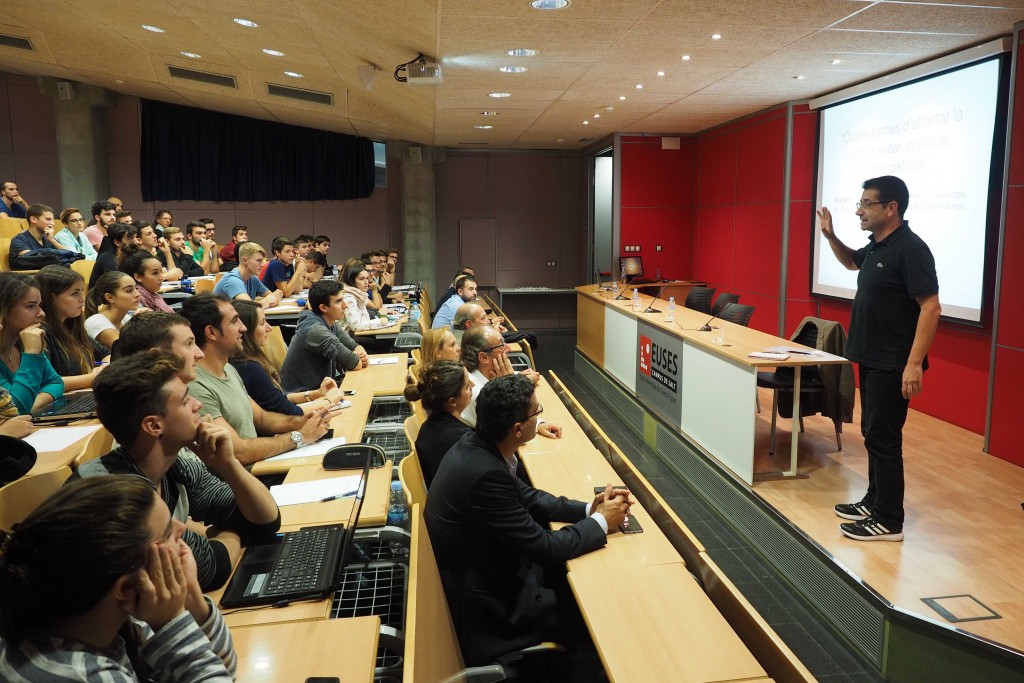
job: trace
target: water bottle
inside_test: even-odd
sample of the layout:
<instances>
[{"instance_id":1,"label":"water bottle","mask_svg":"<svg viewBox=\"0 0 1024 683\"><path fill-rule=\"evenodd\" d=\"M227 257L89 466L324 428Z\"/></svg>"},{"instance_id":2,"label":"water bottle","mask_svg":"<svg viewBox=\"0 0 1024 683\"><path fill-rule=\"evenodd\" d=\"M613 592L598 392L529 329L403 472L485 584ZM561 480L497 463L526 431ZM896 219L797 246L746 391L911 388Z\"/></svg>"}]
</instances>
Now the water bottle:
<instances>
[{"instance_id":1,"label":"water bottle","mask_svg":"<svg viewBox=\"0 0 1024 683\"><path fill-rule=\"evenodd\" d=\"M661 273L660 268L656 268L656 274L655 276L657 281L662 281L662 277Z\"/></svg>"},{"instance_id":2,"label":"water bottle","mask_svg":"<svg viewBox=\"0 0 1024 683\"><path fill-rule=\"evenodd\" d=\"M633 312L639 312L641 308L639 291L635 288L633 291L631 304Z\"/></svg>"},{"instance_id":3,"label":"water bottle","mask_svg":"<svg viewBox=\"0 0 1024 683\"><path fill-rule=\"evenodd\" d=\"M399 527L408 530L409 526L409 511L400 481L392 481L387 510L387 525ZM390 541L390 552L393 557L403 557L408 555L408 548L402 543L398 541Z\"/></svg>"},{"instance_id":4,"label":"water bottle","mask_svg":"<svg viewBox=\"0 0 1024 683\"><path fill-rule=\"evenodd\" d=\"M612 293L616 298L619 294L619 284L617 281L613 281L612 284Z\"/></svg>"},{"instance_id":5,"label":"water bottle","mask_svg":"<svg viewBox=\"0 0 1024 683\"><path fill-rule=\"evenodd\" d=\"M674 322L675 311L676 309L676 305L674 297L670 297L665 318L665 323L670 323Z\"/></svg>"},{"instance_id":6,"label":"water bottle","mask_svg":"<svg viewBox=\"0 0 1024 683\"><path fill-rule=\"evenodd\" d=\"M187 293L193 293L193 288L192 281L188 278L182 278L180 282L180 291Z\"/></svg>"},{"instance_id":7,"label":"water bottle","mask_svg":"<svg viewBox=\"0 0 1024 683\"><path fill-rule=\"evenodd\" d=\"M625 283L626 279L626 273L625 268L624 266L620 268L620 281L624 283Z\"/></svg>"},{"instance_id":8,"label":"water bottle","mask_svg":"<svg viewBox=\"0 0 1024 683\"><path fill-rule=\"evenodd\" d=\"M418 303L413 303L412 306L410 316L412 322L418 322L421 316L421 311Z\"/></svg>"}]
</instances>

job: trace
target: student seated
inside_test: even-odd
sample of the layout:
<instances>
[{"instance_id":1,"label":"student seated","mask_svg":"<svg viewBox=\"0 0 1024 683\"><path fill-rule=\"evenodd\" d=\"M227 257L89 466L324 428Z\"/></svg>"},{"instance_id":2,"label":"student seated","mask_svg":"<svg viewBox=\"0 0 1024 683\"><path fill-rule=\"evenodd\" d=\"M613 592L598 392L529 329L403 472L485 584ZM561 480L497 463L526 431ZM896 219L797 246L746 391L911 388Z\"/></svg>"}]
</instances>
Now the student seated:
<instances>
[{"instance_id":1,"label":"student seated","mask_svg":"<svg viewBox=\"0 0 1024 683\"><path fill-rule=\"evenodd\" d=\"M163 298L160 291L163 281L161 276L162 268L160 260L145 249L140 249L128 254L122 261L120 267L121 272L131 276L135 281L140 305L152 311L173 312L172 308Z\"/></svg>"},{"instance_id":2,"label":"student seated","mask_svg":"<svg viewBox=\"0 0 1024 683\"><path fill-rule=\"evenodd\" d=\"M85 260L96 261L97 253L88 239L84 234L85 220L79 208L66 208L59 217L65 227L54 235L54 239L65 249L83 254Z\"/></svg>"},{"instance_id":3,"label":"student seated","mask_svg":"<svg viewBox=\"0 0 1024 683\"><path fill-rule=\"evenodd\" d=\"M205 355L196 343L188 319L175 313L153 312L140 316L134 316L123 327L114 352L114 358L126 357L143 351L158 350L166 352L181 358L184 365L179 375L184 382L188 383L195 379L198 363Z\"/></svg>"},{"instance_id":4,"label":"student seated","mask_svg":"<svg viewBox=\"0 0 1024 683\"><path fill-rule=\"evenodd\" d=\"M140 296L134 278L120 271L111 271L103 274L89 291L86 301L86 312L85 329L90 338L109 348L113 347L114 342L118 339L123 323L139 309Z\"/></svg>"},{"instance_id":5,"label":"student seated","mask_svg":"<svg viewBox=\"0 0 1024 683\"><path fill-rule=\"evenodd\" d=\"M109 453L80 467L70 480L112 474L134 474L147 480L182 525L191 520L182 537L195 555L199 584L206 590L213 590L225 584L232 570L232 554L237 554L238 544L276 533L280 526L280 513L268 489L243 467L236 457L228 429L199 418L200 404L181 377L185 364L179 357L160 351L146 351L116 360L93 384L99 420L121 445ZM188 449L199 458L179 457L181 449Z\"/></svg>"},{"instance_id":6,"label":"student seated","mask_svg":"<svg viewBox=\"0 0 1024 683\"><path fill-rule=\"evenodd\" d=\"M182 277L187 278L201 277L205 274L201 265L195 262L191 254L185 250L185 236L178 227L167 227L163 229L164 237L170 250L172 260L177 270L183 273Z\"/></svg>"},{"instance_id":7,"label":"student seated","mask_svg":"<svg viewBox=\"0 0 1024 683\"><path fill-rule=\"evenodd\" d=\"M0 436L22 439L26 436L34 432L36 428L30 415L19 415L17 407L10 392L6 389L0 387ZM8 482L0 481L0 485Z\"/></svg>"},{"instance_id":8,"label":"student seated","mask_svg":"<svg viewBox=\"0 0 1024 683\"><path fill-rule=\"evenodd\" d=\"M463 275L457 278L454 285L456 290L455 295L447 299L444 304L440 305L432 321L432 328L436 329L442 327L452 327L456 312L460 306L475 299L477 295L477 282L473 276Z\"/></svg>"},{"instance_id":9,"label":"student seated","mask_svg":"<svg viewBox=\"0 0 1024 683\"><path fill-rule=\"evenodd\" d=\"M186 246L193 259L201 268L204 274L208 275L219 271L219 256L216 249L216 243L207 234L207 228L204 222L194 221L187 224L185 230Z\"/></svg>"},{"instance_id":10,"label":"student seated","mask_svg":"<svg viewBox=\"0 0 1024 683\"><path fill-rule=\"evenodd\" d=\"M446 327L429 330L422 336L420 350L421 362L424 366L439 360L450 360L457 361L461 360L461 346L452 331Z\"/></svg>"},{"instance_id":11,"label":"student seated","mask_svg":"<svg viewBox=\"0 0 1024 683\"><path fill-rule=\"evenodd\" d=\"M189 389L202 403L201 412L229 430L238 459L247 465L313 443L323 437L328 428L327 407L318 407L308 414L296 416L267 411L249 397L238 373L229 363L229 358L242 350L242 339L245 328L233 306L226 298L211 294L198 294L184 301L180 313L189 320L196 340L205 355L199 362L196 378Z\"/></svg>"},{"instance_id":12,"label":"student seated","mask_svg":"<svg viewBox=\"0 0 1024 683\"><path fill-rule=\"evenodd\" d=\"M312 286L309 293L309 304L312 310L300 313L295 333L290 343L282 369L282 386L289 391L305 391L319 387L324 377L334 377L346 371L355 371L368 366L369 359L365 349L343 330L341 324L345 319L345 303L342 297L342 285L335 281L321 281Z\"/></svg>"},{"instance_id":13,"label":"student seated","mask_svg":"<svg viewBox=\"0 0 1024 683\"><path fill-rule=\"evenodd\" d=\"M304 258L296 256L292 240L285 237L276 237L271 244L274 258L269 261L261 278L264 285L268 290L281 290L285 296L292 296L304 288L306 268Z\"/></svg>"},{"instance_id":14,"label":"student seated","mask_svg":"<svg viewBox=\"0 0 1024 683\"><path fill-rule=\"evenodd\" d=\"M473 383L464 365L459 361L442 360L423 366L419 373L419 381L406 387L404 394L407 401L421 401L427 416L426 421L421 425L415 446L426 485L429 487L445 454L463 435L472 432L472 428L460 419L461 412L471 403Z\"/></svg>"},{"instance_id":15,"label":"student seated","mask_svg":"<svg viewBox=\"0 0 1024 683\"><path fill-rule=\"evenodd\" d=\"M345 317L348 329L354 332L381 328L387 326L387 318L378 318L375 312L371 315L366 306L373 296L370 290L372 278L361 260L351 259L345 264L342 274L342 279L344 286L343 298L345 305Z\"/></svg>"},{"instance_id":16,"label":"student seated","mask_svg":"<svg viewBox=\"0 0 1024 683\"><path fill-rule=\"evenodd\" d=\"M0 548L0 681L161 681L182 683L201 680L227 683L233 680L236 664L230 633L214 603L202 594L191 550L181 539L184 524L171 518L170 512L148 481L136 476L113 476L78 482L59 490L4 537Z\"/></svg>"},{"instance_id":17,"label":"student seated","mask_svg":"<svg viewBox=\"0 0 1024 683\"><path fill-rule=\"evenodd\" d=\"M246 242L238 246L238 266L230 271L219 280L215 285L213 293L224 296L231 300L251 300L259 302L265 309L279 304L281 292L268 289L260 280L258 274L264 263L266 256L264 248L256 242Z\"/></svg>"},{"instance_id":18,"label":"student seated","mask_svg":"<svg viewBox=\"0 0 1024 683\"><path fill-rule=\"evenodd\" d=\"M45 332L45 353L55 371L63 378L66 392L89 388L99 371L105 367L101 362L109 356L110 350L89 336L85 329L84 300L84 277L79 273L61 265L50 265L41 269L35 278L41 297L41 306L45 314L43 325Z\"/></svg>"},{"instance_id":19,"label":"student seated","mask_svg":"<svg viewBox=\"0 0 1024 683\"><path fill-rule=\"evenodd\" d=\"M317 389L286 394L281 387L280 373L267 356L263 349L271 329L260 303L236 299L232 303L245 327L241 351L231 356L230 363L238 372L250 397L265 410L288 415L300 415L338 404L343 398L343 392L332 377L325 377Z\"/></svg>"},{"instance_id":20,"label":"student seated","mask_svg":"<svg viewBox=\"0 0 1024 683\"><path fill-rule=\"evenodd\" d=\"M21 273L1 272L0 277L0 355L4 361L0 365L0 387L10 392L20 414L29 414L34 410L50 404L55 399L64 395L64 381L54 370L43 350L45 331L41 323L45 315L41 303L41 295L33 275Z\"/></svg>"},{"instance_id":21,"label":"student seated","mask_svg":"<svg viewBox=\"0 0 1024 683\"><path fill-rule=\"evenodd\" d=\"M555 587L564 584L565 562L605 546L607 533L621 525L632 501L620 490L609 488L590 503L555 496L533 488L514 476L517 450L536 436L538 416L544 411L536 397L533 384L525 377L513 375L496 379L483 388L478 399L478 424L475 432L463 436L444 457L431 486L424 513L448 604L466 665L483 665L503 653L551 639L572 647L579 629L567 630L568 624L559 620L572 604L571 594L556 594ZM570 522L557 530L549 529L549 522Z\"/></svg>"},{"instance_id":22,"label":"student seated","mask_svg":"<svg viewBox=\"0 0 1024 683\"><path fill-rule=\"evenodd\" d=\"M12 269L17 269L15 257L42 249L65 249L62 245L54 239L54 217L53 210L48 206L41 204L34 204L28 207L27 214L28 228L12 238L10 245L10 259ZM20 269L31 269L32 267L21 266Z\"/></svg>"},{"instance_id":23,"label":"student seated","mask_svg":"<svg viewBox=\"0 0 1024 683\"><path fill-rule=\"evenodd\" d=\"M108 227L106 236L99 247L97 261L92 271L88 285L89 290L93 289L100 276L108 272L116 271L121 260L130 252L138 248L137 229L134 225L116 223Z\"/></svg>"}]
</instances>

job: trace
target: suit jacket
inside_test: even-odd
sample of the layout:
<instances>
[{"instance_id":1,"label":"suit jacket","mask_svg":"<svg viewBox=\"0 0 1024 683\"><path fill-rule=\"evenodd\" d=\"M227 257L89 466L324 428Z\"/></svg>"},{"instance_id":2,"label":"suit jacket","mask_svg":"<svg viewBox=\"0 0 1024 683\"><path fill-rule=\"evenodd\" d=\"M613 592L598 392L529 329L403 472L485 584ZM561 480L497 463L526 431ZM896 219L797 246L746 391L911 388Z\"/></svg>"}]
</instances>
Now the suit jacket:
<instances>
[{"instance_id":1,"label":"suit jacket","mask_svg":"<svg viewBox=\"0 0 1024 683\"><path fill-rule=\"evenodd\" d=\"M473 666L493 661L497 656L541 641L554 625L556 617L554 592L543 584L543 567L561 567L566 561L604 546L607 537L597 520L585 518L587 504L537 490L511 475L499 451L470 432L451 448L442 461L429 492L425 509L425 518L465 662ZM555 532L546 527L551 521L576 522Z\"/></svg>"},{"instance_id":2,"label":"suit jacket","mask_svg":"<svg viewBox=\"0 0 1024 683\"><path fill-rule=\"evenodd\" d=\"M433 411L420 428L415 444L415 449L423 474L426 487L430 487L442 460L451 447L460 440L464 434L472 432L472 428L466 423L446 412Z\"/></svg>"}]
</instances>

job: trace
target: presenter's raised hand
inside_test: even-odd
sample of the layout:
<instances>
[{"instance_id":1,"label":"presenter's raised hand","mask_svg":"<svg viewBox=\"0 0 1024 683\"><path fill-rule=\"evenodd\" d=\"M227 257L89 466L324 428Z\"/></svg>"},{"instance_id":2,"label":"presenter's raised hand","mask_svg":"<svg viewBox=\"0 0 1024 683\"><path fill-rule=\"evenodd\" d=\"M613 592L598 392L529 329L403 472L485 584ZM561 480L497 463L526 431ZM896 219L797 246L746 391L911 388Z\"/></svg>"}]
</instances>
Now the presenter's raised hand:
<instances>
[{"instance_id":1,"label":"presenter's raised hand","mask_svg":"<svg viewBox=\"0 0 1024 683\"><path fill-rule=\"evenodd\" d=\"M819 220L819 226L823 236L830 240L835 236L833 228L833 223L831 214L828 208L823 206L820 210L816 212Z\"/></svg>"}]
</instances>

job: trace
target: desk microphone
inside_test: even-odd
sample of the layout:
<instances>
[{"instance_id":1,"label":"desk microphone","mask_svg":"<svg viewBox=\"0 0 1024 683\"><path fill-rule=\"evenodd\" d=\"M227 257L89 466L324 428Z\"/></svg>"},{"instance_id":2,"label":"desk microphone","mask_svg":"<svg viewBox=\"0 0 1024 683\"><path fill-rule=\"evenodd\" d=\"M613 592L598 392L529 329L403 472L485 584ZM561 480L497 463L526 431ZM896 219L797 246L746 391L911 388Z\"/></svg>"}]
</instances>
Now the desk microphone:
<instances>
[{"instance_id":1,"label":"desk microphone","mask_svg":"<svg viewBox=\"0 0 1024 683\"><path fill-rule=\"evenodd\" d=\"M643 312L646 313L660 313L661 311L654 308L654 301L658 300L668 285L664 284L659 290L657 294L654 298L650 304Z\"/></svg>"},{"instance_id":2,"label":"desk microphone","mask_svg":"<svg viewBox=\"0 0 1024 683\"><path fill-rule=\"evenodd\" d=\"M705 325L698 329L703 332L713 331L710 324L713 320L717 318L735 302L729 302L717 313L710 318Z\"/></svg>"}]
</instances>

